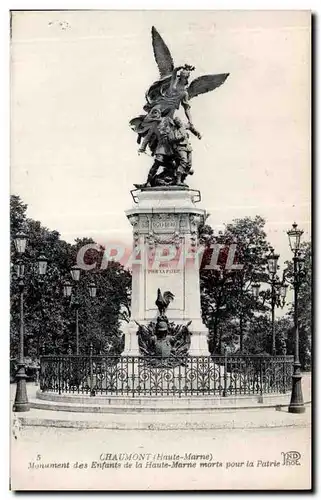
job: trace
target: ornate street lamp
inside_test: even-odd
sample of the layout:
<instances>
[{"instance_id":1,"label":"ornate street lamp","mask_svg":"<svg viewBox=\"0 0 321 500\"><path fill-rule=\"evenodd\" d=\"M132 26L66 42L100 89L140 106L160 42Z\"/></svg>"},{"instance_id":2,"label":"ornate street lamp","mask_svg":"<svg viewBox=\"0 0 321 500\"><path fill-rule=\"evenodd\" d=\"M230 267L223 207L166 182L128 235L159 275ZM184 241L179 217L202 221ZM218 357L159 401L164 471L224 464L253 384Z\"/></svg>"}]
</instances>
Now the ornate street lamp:
<instances>
[{"instance_id":1,"label":"ornate street lamp","mask_svg":"<svg viewBox=\"0 0 321 500\"><path fill-rule=\"evenodd\" d=\"M79 310L80 304L77 295L76 297L73 301L73 306L75 307L76 313L76 354L78 357L79 353ZM73 266L71 270L71 275L74 282L78 283L80 278L81 270L78 266Z\"/></svg>"},{"instance_id":2,"label":"ornate street lamp","mask_svg":"<svg viewBox=\"0 0 321 500\"><path fill-rule=\"evenodd\" d=\"M14 243L17 254L20 255L24 254L25 252L27 241L27 236L24 232L20 232L16 234L14 238Z\"/></svg>"},{"instance_id":3,"label":"ornate street lamp","mask_svg":"<svg viewBox=\"0 0 321 500\"><path fill-rule=\"evenodd\" d=\"M93 281L88 285L89 293L91 298L95 298L96 296L97 289L96 285L94 281Z\"/></svg>"},{"instance_id":4,"label":"ornate street lamp","mask_svg":"<svg viewBox=\"0 0 321 500\"><path fill-rule=\"evenodd\" d=\"M273 248L271 252L267 259L268 270L270 275L271 293L271 309L272 331L272 355L274 356L276 353L275 324L275 306L277 302L278 297L277 288L277 263L280 255L274 253Z\"/></svg>"},{"instance_id":5,"label":"ornate street lamp","mask_svg":"<svg viewBox=\"0 0 321 500\"><path fill-rule=\"evenodd\" d=\"M283 281L281 284L277 275L279 255L274 253L272 248L270 253L267 258L267 264L269 275L269 280L266 281L271 285L271 295L270 299L271 303L271 312L272 334L272 355L274 356L276 353L276 344L275 321L275 307L284 307L285 303L285 299L287 291L287 286ZM252 295L256 301L259 299L259 294L260 284L256 283L252 283ZM265 301L265 297L263 303L263 305Z\"/></svg>"},{"instance_id":6,"label":"ornate street lamp","mask_svg":"<svg viewBox=\"0 0 321 500\"><path fill-rule=\"evenodd\" d=\"M272 250L270 254L267 258L268 270L272 277L273 276L277 273L277 262L279 258L279 256L278 254L274 254L274 250Z\"/></svg>"},{"instance_id":7,"label":"ornate street lamp","mask_svg":"<svg viewBox=\"0 0 321 500\"><path fill-rule=\"evenodd\" d=\"M291 229L287 231L287 232L289 239L290 248L295 255L300 249L300 243L301 237L305 231L297 229L297 224L294 222Z\"/></svg>"},{"instance_id":8,"label":"ornate street lamp","mask_svg":"<svg viewBox=\"0 0 321 500\"><path fill-rule=\"evenodd\" d=\"M254 283L250 286L252 286L252 295L255 300L258 300L259 297L260 285L259 283Z\"/></svg>"},{"instance_id":9,"label":"ornate street lamp","mask_svg":"<svg viewBox=\"0 0 321 500\"><path fill-rule=\"evenodd\" d=\"M72 270L71 268L71 273L72 279L76 282L78 282L80 278L81 269L77 266L73 266Z\"/></svg>"},{"instance_id":10,"label":"ornate street lamp","mask_svg":"<svg viewBox=\"0 0 321 500\"><path fill-rule=\"evenodd\" d=\"M74 287L76 288L75 295L72 299L72 304L74 307L76 312L75 319L76 327L75 325L76 341L76 355L79 356L79 318L80 300L78 291L78 287ZM65 297L71 297L73 288L71 283L68 280L63 283L63 293ZM75 265L71 270L71 275L73 279L76 283L79 282L81 269ZM96 297L97 288L95 282L91 281L88 286L89 294L92 299Z\"/></svg>"},{"instance_id":11,"label":"ornate street lamp","mask_svg":"<svg viewBox=\"0 0 321 500\"><path fill-rule=\"evenodd\" d=\"M15 401L13 407L13 411L18 412L29 411L30 409L27 395L26 384L26 376L24 358L24 299L23 295L24 291L24 282L23 280L25 267L21 259L18 263L16 268L19 281L20 299L20 322L19 353L19 357L16 376L16 381L17 383L16 388ZM14 241L15 249L19 256L23 255L26 249L27 237L24 233L20 232L15 236Z\"/></svg>"},{"instance_id":12,"label":"ornate street lamp","mask_svg":"<svg viewBox=\"0 0 321 500\"><path fill-rule=\"evenodd\" d=\"M70 297L72 292L72 286L70 282L69 281L65 281L63 284L63 293L64 297Z\"/></svg>"},{"instance_id":13,"label":"ornate street lamp","mask_svg":"<svg viewBox=\"0 0 321 500\"><path fill-rule=\"evenodd\" d=\"M283 306L285 305L285 301L287 293L288 285L283 282L282 282L279 289L280 298L282 299L283 305Z\"/></svg>"},{"instance_id":14,"label":"ornate street lamp","mask_svg":"<svg viewBox=\"0 0 321 500\"><path fill-rule=\"evenodd\" d=\"M25 251L27 242L27 236L23 233L18 233L14 239L15 248L20 258L16 266L16 272L19 280L20 300L20 327L19 350L19 356L16 377L16 383L17 381L15 399L13 407L13 412L23 412L31 410L28 400L26 386L26 376L24 356L24 287L25 285L24 280L25 264L23 263L21 258ZM42 266L40 271L40 266L39 264L38 273L44 275L47 268Z\"/></svg>"},{"instance_id":15,"label":"ornate street lamp","mask_svg":"<svg viewBox=\"0 0 321 500\"><path fill-rule=\"evenodd\" d=\"M48 262L48 259L42 253L38 259L38 272L39 276L43 276L46 274Z\"/></svg>"},{"instance_id":16,"label":"ornate street lamp","mask_svg":"<svg viewBox=\"0 0 321 500\"><path fill-rule=\"evenodd\" d=\"M305 412L302 390L301 379L302 377L300 369L299 350L299 339L298 316L298 295L300 284L301 273L304 266L304 261L300 255L300 243L301 237L304 231L297 228L297 224L294 223L291 230L287 231L291 249L293 253L293 260L294 276L293 280L294 294L294 316L295 338L294 360L292 382L292 388L291 399L288 411L292 413L301 413Z\"/></svg>"}]
</instances>

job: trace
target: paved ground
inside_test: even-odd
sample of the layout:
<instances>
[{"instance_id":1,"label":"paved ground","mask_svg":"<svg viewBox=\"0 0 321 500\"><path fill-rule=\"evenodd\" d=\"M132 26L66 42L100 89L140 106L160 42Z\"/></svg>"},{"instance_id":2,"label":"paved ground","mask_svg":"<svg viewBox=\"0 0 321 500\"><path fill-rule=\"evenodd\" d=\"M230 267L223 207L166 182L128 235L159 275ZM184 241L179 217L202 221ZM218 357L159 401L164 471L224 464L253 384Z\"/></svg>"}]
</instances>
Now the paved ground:
<instances>
[{"instance_id":1,"label":"paved ground","mask_svg":"<svg viewBox=\"0 0 321 500\"><path fill-rule=\"evenodd\" d=\"M17 414L20 422L23 426L70 427L81 429L88 428L122 430L163 430L204 429L260 428L271 427L306 427L310 426L311 410L311 405L307 404L305 413L301 415L287 413L287 406L277 411L273 408L263 408L257 403L257 409L230 410L226 409L218 411L196 411L181 413L154 412L142 413L84 413L36 409L32 408L29 412ZM305 396L305 401L310 401L310 377L305 376L303 380L303 388ZM29 399L34 399L38 387L33 384L28 384ZM14 398L14 386L11 393Z\"/></svg>"},{"instance_id":2,"label":"paved ground","mask_svg":"<svg viewBox=\"0 0 321 500\"><path fill-rule=\"evenodd\" d=\"M306 489L310 487L310 446L311 442L310 423L310 409L308 404L305 415L292 415L284 411L280 412L270 409L223 412L225 421L240 423L244 426L246 422L259 423L261 428L213 428L205 430L188 430L188 425L183 429L155 431L151 430L121 430L42 427L15 427L15 435L12 440L12 489L187 489L246 489L257 488L288 489L299 488ZM56 412L73 421L85 418L88 423L94 416ZM284 452L298 452L298 460L284 462ZM304 393L308 394L310 378L304 377ZM161 419L161 415L151 415L155 423ZM216 423L223 418L221 414L213 416ZM137 415L137 421L143 422L145 415ZM30 410L35 418L40 410ZM119 414L114 421L122 422ZM281 425L268 426L272 421ZM35 390L30 385L29 394ZM192 420L187 415L186 423Z\"/></svg>"}]
</instances>

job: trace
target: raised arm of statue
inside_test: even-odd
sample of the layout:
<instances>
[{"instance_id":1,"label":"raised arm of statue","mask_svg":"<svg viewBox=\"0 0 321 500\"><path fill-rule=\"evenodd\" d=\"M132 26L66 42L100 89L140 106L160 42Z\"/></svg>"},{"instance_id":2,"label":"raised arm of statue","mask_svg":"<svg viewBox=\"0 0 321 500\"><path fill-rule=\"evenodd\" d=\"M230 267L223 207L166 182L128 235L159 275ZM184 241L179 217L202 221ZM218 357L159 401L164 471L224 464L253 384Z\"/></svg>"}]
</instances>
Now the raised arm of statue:
<instances>
[{"instance_id":1,"label":"raised arm of statue","mask_svg":"<svg viewBox=\"0 0 321 500\"><path fill-rule=\"evenodd\" d=\"M199 139L203 138L202 137L199 131L195 129L195 128L192 123L189 123L187 126L187 127L191 132L194 135Z\"/></svg>"},{"instance_id":2,"label":"raised arm of statue","mask_svg":"<svg viewBox=\"0 0 321 500\"><path fill-rule=\"evenodd\" d=\"M180 66L173 69L170 84L170 91L172 91L175 87L176 82L177 78L177 74L182 68L183 70L183 66Z\"/></svg>"},{"instance_id":3,"label":"raised arm of statue","mask_svg":"<svg viewBox=\"0 0 321 500\"><path fill-rule=\"evenodd\" d=\"M190 125L191 123L192 125L192 118L190 110L191 107L189 103L188 93L186 92L182 99L181 103L184 109L186 117Z\"/></svg>"}]
</instances>

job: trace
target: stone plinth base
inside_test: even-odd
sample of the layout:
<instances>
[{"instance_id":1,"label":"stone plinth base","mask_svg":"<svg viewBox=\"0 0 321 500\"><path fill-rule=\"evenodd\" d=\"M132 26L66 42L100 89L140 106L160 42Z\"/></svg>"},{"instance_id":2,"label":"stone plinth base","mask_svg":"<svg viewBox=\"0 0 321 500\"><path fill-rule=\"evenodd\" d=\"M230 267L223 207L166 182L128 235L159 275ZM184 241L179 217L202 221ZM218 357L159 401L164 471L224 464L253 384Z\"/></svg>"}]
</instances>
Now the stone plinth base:
<instances>
[{"instance_id":1,"label":"stone plinth base","mask_svg":"<svg viewBox=\"0 0 321 500\"><path fill-rule=\"evenodd\" d=\"M206 330L196 331L192 328L191 329L192 333L191 338L191 345L189 350L189 354L193 356L209 356L208 341L208 335Z\"/></svg>"},{"instance_id":2,"label":"stone plinth base","mask_svg":"<svg viewBox=\"0 0 321 500\"><path fill-rule=\"evenodd\" d=\"M155 303L158 287L162 294L166 291L170 291L175 297L173 301L169 303L166 313L169 321L185 325L191 320L192 343L190 354L197 355L209 355L207 340L208 331L202 322L201 315L199 269L203 250L198 247L198 237L199 227L204 224L206 217L206 211L195 205L200 199L200 192L179 187L148 189L136 192L134 206L125 213L133 227L133 239L135 254L132 264L132 287L131 322L127 329L126 338L125 355L138 355L138 344L136 335L137 327L134 320L143 325L156 320L158 313Z\"/></svg>"},{"instance_id":3,"label":"stone plinth base","mask_svg":"<svg viewBox=\"0 0 321 500\"><path fill-rule=\"evenodd\" d=\"M124 328L125 338L125 346L124 350L122 354L124 356L138 356L140 355L138 343L138 338L137 334L138 326L134 321L130 321L130 323Z\"/></svg>"}]
</instances>

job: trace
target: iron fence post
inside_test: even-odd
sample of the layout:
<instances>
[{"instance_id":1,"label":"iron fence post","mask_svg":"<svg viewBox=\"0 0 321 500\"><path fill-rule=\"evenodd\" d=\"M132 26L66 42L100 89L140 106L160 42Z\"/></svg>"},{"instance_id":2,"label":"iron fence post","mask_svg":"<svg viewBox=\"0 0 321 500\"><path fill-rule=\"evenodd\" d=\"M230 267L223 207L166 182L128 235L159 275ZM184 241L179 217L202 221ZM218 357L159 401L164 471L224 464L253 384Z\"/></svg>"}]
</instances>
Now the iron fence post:
<instances>
[{"instance_id":1,"label":"iron fence post","mask_svg":"<svg viewBox=\"0 0 321 500\"><path fill-rule=\"evenodd\" d=\"M223 393L223 397L226 397L227 395L227 352L225 349L224 358L224 384Z\"/></svg>"}]
</instances>

